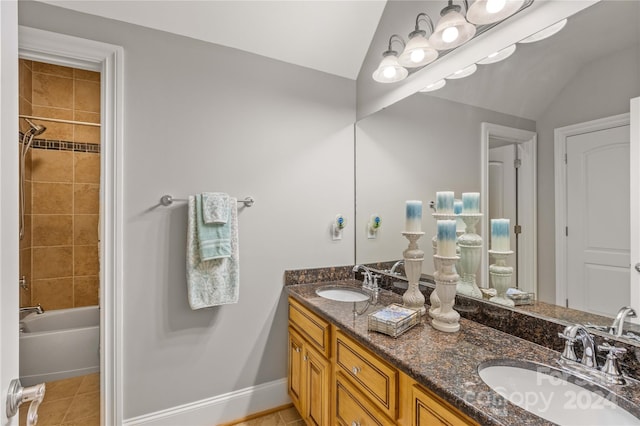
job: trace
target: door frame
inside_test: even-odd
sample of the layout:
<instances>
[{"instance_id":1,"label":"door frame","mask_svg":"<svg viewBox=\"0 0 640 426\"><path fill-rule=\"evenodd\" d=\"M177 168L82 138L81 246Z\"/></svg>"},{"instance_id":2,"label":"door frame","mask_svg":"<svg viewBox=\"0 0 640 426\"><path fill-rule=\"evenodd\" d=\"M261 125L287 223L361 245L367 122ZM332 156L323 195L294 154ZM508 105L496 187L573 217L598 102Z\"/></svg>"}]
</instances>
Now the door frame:
<instances>
[{"instance_id":1,"label":"door frame","mask_svg":"<svg viewBox=\"0 0 640 426\"><path fill-rule=\"evenodd\" d=\"M490 138L500 139L515 143L522 147L527 153L527 158L521 158L522 162L518 184L518 191L522 196L519 211L519 223L525 229L532 229L531 233L522 234L519 238L520 245L519 268L520 281L518 285L521 290L537 294L537 153L537 133L530 131L483 122L481 126L481 205L485 213L481 221L482 225L483 245L481 267L482 287L489 288L489 257L488 252L490 239L488 209L489 175L488 171L489 157L489 142Z\"/></svg>"},{"instance_id":2,"label":"door frame","mask_svg":"<svg viewBox=\"0 0 640 426\"><path fill-rule=\"evenodd\" d=\"M616 115L554 129L554 157L555 207L555 255L556 273L555 277L556 287L556 304L560 306L566 306L567 296L567 269L566 265L568 256L567 238L565 229L567 225L567 190L566 140L572 136L623 126L630 124L630 113ZM632 298L632 307L638 309L638 304L634 303Z\"/></svg>"},{"instance_id":3,"label":"door frame","mask_svg":"<svg viewBox=\"0 0 640 426\"><path fill-rule=\"evenodd\" d=\"M101 163L100 196L100 297L101 425L121 425L123 420L123 225L123 114L124 49L119 46L21 26L18 35L19 57L27 59L101 72Z\"/></svg>"}]
</instances>

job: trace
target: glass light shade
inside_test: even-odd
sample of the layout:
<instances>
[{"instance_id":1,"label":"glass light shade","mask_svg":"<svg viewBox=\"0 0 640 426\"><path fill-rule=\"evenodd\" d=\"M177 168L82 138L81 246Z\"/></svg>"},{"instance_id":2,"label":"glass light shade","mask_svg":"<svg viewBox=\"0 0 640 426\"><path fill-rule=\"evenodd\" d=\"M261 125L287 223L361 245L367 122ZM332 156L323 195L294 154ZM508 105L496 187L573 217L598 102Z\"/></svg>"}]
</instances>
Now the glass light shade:
<instances>
[{"instance_id":1,"label":"glass light shade","mask_svg":"<svg viewBox=\"0 0 640 426\"><path fill-rule=\"evenodd\" d=\"M439 50L443 50L452 49L461 45L472 39L476 32L476 27L465 20L462 15L454 10L450 10L440 19L433 33L429 38L430 45ZM457 31L457 36L452 41L448 36L453 36Z\"/></svg>"},{"instance_id":2,"label":"glass light shade","mask_svg":"<svg viewBox=\"0 0 640 426\"><path fill-rule=\"evenodd\" d=\"M459 79L472 75L477 69L476 63L471 65L463 69L459 70L447 77L445 78L450 79Z\"/></svg>"},{"instance_id":3,"label":"glass light shade","mask_svg":"<svg viewBox=\"0 0 640 426\"><path fill-rule=\"evenodd\" d=\"M391 83L403 80L409 75L407 69L399 65L397 56L394 54L388 54L383 59L378 67L373 74L373 79L378 82L383 83Z\"/></svg>"},{"instance_id":4,"label":"glass light shade","mask_svg":"<svg viewBox=\"0 0 640 426\"><path fill-rule=\"evenodd\" d=\"M419 91L423 93L435 91L436 90L438 90L446 85L446 79L442 79L430 84Z\"/></svg>"},{"instance_id":5,"label":"glass light shade","mask_svg":"<svg viewBox=\"0 0 640 426\"><path fill-rule=\"evenodd\" d=\"M539 41L547 38L555 34L564 28L567 22L567 18L563 20L558 22L520 41L520 43L531 43Z\"/></svg>"},{"instance_id":6,"label":"glass light shade","mask_svg":"<svg viewBox=\"0 0 640 426\"><path fill-rule=\"evenodd\" d=\"M477 63L483 65L495 63L504 60L510 56L514 53L516 49L516 44L510 46L492 54Z\"/></svg>"},{"instance_id":7,"label":"glass light shade","mask_svg":"<svg viewBox=\"0 0 640 426\"><path fill-rule=\"evenodd\" d=\"M398 62L401 66L408 67L417 67L426 65L434 61L439 55L437 50L431 46L428 40L423 35L416 35L409 40L404 50L398 58Z\"/></svg>"},{"instance_id":8,"label":"glass light shade","mask_svg":"<svg viewBox=\"0 0 640 426\"><path fill-rule=\"evenodd\" d=\"M524 3L524 0L477 0L470 6L466 16L467 20L472 23L478 25L484 25L494 23L502 20L512 15L520 9Z\"/></svg>"}]
</instances>

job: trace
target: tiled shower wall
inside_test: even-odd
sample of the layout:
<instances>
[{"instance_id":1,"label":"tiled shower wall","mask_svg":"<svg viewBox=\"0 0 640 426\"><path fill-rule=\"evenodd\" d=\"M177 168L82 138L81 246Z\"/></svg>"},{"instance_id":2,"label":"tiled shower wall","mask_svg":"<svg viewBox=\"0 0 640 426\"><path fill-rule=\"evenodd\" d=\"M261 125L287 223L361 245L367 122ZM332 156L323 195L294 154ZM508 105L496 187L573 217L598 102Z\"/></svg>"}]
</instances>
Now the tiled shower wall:
<instances>
[{"instance_id":1,"label":"tiled shower wall","mask_svg":"<svg viewBox=\"0 0 640 426\"><path fill-rule=\"evenodd\" d=\"M25 236L21 243L21 275L25 276L29 285L21 294L21 306L41 304L46 309L59 309L98 304L99 284L98 239L100 160L99 148L100 134L98 127L33 120L47 127L46 132L38 136L27 157L26 180ZM100 119L100 73L35 62L20 60L20 114L97 123ZM26 130L22 119L21 130Z\"/></svg>"}]
</instances>

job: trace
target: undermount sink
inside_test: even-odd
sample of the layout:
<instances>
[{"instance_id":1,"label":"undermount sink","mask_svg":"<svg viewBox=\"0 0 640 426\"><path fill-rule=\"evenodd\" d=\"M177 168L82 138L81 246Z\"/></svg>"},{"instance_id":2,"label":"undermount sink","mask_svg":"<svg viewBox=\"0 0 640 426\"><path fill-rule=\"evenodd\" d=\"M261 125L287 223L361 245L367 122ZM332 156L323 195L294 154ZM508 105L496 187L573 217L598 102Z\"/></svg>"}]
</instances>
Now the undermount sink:
<instances>
[{"instance_id":1,"label":"undermount sink","mask_svg":"<svg viewBox=\"0 0 640 426\"><path fill-rule=\"evenodd\" d=\"M540 417L560 425L640 425L640 419L629 411L638 413L638 409L630 402L593 383L556 368L532 362L508 359L486 361L480 364L478 370L481 379L491 388L510 402Z\"/></svg>"},{"instance_id":2,"label":"undermount sink","mask_svg":"<svg viewBox=\"0 0 640 426\"><path fill-rule=\"evenodd\" d=\"M338 286L324 286L316 290L316 294L319 296L330 300L344 302L362 302L370 300L370 295L363 290L354 287Z\"/></svg>"}]
</instances>

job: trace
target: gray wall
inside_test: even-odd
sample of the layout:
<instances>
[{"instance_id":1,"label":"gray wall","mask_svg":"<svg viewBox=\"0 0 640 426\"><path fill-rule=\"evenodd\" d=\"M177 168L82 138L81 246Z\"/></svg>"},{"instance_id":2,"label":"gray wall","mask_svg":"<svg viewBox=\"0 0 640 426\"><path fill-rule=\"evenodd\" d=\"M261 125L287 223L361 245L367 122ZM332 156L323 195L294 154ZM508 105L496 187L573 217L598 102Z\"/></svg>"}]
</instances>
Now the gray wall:
<instances>
[{"instance_id":1,"label":"gray wall","mask_svg":"<svg viewBox=\"0 0 640 426\"><path fill-rule=\"evenodd\" d=\"M554 129L561 127L606 117L629 112L631 98L640 96L640 50L637 44L629 48L616 52L581 69L564 89L557 96L537 122L538 142L538 264L539 300L555 303L555 232Z\"/></svg>"},{"instance_id":2,"label":"gray wall","mask_svg":"<svg viewBox=\"0 0 640 426\"><path fill-rule=\"evenodd\" d=\"M356 126L356 210L357 218L356 241L356 263L364 263L400 259L409 242L400 235L405 225L405 201L411 199L423 200L423 215L422 228L426 235L418 243L429 254L431 249L431 239L436 231L436 223L428 206L429 200L435 200L436 191L453 190L460 199L462 192L479 192L481 184L480 139L481 123L485 122L534 131L535 122L517 117L417 93L358 122ZM377 239L367 239L365 224L373 213L381 215L382 226ZM434 269L429 255L423 264L423 272L432 274Z\"/></svg>"},{"instance_id":3,"label":"gray wall","mask_svg":"<svg viewBox=\"0 0 640 426\"><path fill-rule=\"evenodd\" d=\"M330 224L338 212L353 219L353 123L355 119L355 82L243 52L153 30L29 2L20 2L19 24L124 46L125 51L124 194L124 418L129 418L286 377L286 299L282 297L283 273L285 269L351 264L354 256L353 232L345 232L342 242L330 239ZM240 211L240 303L196 312L188 309L185 274L186 204L154 208L163 193L181 197L208 190L224 191L240 198L251 194L256 200L254 207Z\"/></svg>"}]
</instances>

